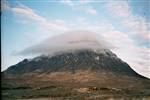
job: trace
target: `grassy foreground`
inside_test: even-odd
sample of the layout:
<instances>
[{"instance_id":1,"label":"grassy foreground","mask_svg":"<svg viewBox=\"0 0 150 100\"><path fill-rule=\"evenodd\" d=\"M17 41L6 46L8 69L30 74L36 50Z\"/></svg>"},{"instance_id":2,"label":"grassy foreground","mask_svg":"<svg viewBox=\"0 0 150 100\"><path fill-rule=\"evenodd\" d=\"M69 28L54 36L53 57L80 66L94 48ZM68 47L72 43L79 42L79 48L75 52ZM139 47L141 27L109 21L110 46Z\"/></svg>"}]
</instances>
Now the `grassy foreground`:
<instances>
[{"instance_id":1,"label":"grassy foreground","mask_svg":"<svg viewBox=\"0 0 150 100\"><path fill-rule=\"evenodd\" d=\"M2 81L2 100L150 100L150 84L149 86L150 81L149 80L137 79L129 77L123 76L115 76L107 74L108 76L101 74L96 74L89 72L85 72L81 71L74 74L69 73L63 72L65 73L54 73L50 75L49 74L45 74L36 76L32 75L26 75L21 77L9 78L3 78Z\"/></svg>"}]
</instances>

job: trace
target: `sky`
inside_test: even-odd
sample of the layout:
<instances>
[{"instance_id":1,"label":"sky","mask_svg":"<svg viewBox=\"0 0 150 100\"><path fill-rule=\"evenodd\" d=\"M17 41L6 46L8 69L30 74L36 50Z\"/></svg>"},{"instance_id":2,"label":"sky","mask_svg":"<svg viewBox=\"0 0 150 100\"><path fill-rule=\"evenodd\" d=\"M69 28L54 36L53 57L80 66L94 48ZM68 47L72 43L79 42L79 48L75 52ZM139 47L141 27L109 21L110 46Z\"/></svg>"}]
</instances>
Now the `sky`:
<instances>
[{"instance_id":1,"label":"sky","mask_svg":"<svg viewBox=\"0 0 150 100\"><path fill-rule=\"evenodd\" d=\"M2 7L1 22L1 32L2 40L1 38L2 46L2 70L6 70L9 66L17 63L25 58L31 58L35 55L23 55L18 53L29 47L40 43L46 39L69 31L74 30L86 30L94 32L102 36L106 41L111 43L114 47L112 50L116 55L124 61L128 63L135 71L142 75L150 78L150 25L149 27L150 21L150 0L114 0L116 1L110 0L51 0L1 0Z\"/></svg>"}]
</instances>

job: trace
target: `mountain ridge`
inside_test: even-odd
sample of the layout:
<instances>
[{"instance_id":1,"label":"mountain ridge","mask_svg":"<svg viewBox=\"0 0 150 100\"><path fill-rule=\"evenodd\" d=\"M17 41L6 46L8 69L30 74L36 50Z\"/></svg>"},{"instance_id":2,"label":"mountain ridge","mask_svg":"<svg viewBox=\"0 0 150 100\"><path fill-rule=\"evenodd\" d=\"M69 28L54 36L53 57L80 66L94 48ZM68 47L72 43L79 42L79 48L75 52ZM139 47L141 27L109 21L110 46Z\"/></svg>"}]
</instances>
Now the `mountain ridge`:
<instances>
[{"instance_id":1,"label":"mountain ridge","mask_svg":"<svg viewBox=\"0 0 150 100\"><path fill-rule=\"evenodd\" d=\"M17 64L10 67L5 71L3 72L6 74L22 74L35 72L38 73L51 72L67 70L72 71L70 72L75 73L76 70L81 69L89 69L94 70L100 72L112 72L119 75L119 74L124 75L131 76L142 77L142 76L136 73L130 66L115 55L114 53L107 49L95 50L89 49L86 49L82 50L75 50L67 52L60 53L56 53L56 55L43 55L36 57L32 59L25 59Z\"/></svg>"}]
</instances>

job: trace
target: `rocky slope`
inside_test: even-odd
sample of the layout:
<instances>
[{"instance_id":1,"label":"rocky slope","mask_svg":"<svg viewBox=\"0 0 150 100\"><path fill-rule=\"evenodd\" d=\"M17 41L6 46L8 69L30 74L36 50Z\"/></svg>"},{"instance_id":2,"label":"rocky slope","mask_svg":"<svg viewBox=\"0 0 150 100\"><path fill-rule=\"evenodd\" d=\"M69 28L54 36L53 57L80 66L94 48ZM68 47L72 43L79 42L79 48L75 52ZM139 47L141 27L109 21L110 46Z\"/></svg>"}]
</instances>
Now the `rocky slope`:
<instances>
[{"instance_id":1,"label":"rocky slope","mask_svg":"<svg viewBox=\"0 0 150 100\"><path fill-rule=\"evenodd\" d=\"M103 49L99 50L79 50L70 52L62 53L56 55L50 56L41 56L31 59L25 59L17 64L10 67L5 71L3 72L6 74L19 74L19 75L27 73L47 73L59 71L69 71L75 74L76 70L82 70L86 69L95 71L100 72L104 72L106 73L111 72L115 74L122 75L132 76L141 77L141 76L137 74L134 70L131 69L129 65L120 59L113 53L110 50L106 49Z\"/></svg>"}]
</instances>

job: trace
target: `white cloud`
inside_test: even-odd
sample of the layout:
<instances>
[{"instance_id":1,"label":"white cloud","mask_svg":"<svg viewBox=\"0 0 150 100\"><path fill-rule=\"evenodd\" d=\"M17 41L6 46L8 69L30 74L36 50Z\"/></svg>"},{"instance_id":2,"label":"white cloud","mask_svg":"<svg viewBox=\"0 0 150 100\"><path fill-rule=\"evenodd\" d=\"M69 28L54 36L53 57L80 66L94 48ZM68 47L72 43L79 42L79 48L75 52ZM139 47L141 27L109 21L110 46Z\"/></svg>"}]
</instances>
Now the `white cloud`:
<instances>
[{"instance_id":1,"label":"white cloud","mask_svg":"<svg viewBox=\"0 0 150 100\"><path fill-rule=\"evenodd\" d=\"M110 12L114 14L114 16L117 16L121 18L122 20L121 22L123 26L124 26L128 29L129 29L131 34L129 35L132 35L136 37L137 37L137 36L146 41L149 41L150 38L149 33L150 35L149 23L147 22L146 21L143 17L139 16L135 16L133 15L130 7L127 1L110 1L107 3L107 7Z\"/></svg>"},{"instance_id":2,"label":"white cloud","mask_svg":"<svg viewBox=\"0 0 150 100\"><path fill-rule=\"evenodd\" d=\"M39 25L40 25L39 28L43 28L43 30L51 31L52 32L56 32L67 31L68 29L64 23L61 22L63 21L48 20L45 18L36 13L34 10L24 5L19 2L17 2L17 6L13 7L15 6L11 6L6 0L5 2L3 1L2 5L2 9L4 9L4 11L10 11L15 15L18 17L21 17L21 21L19 18L15 20L19 23L23 23L24 24L28 23L29 25L30 21L35 21L33 22Z\"/></svg>"},{"instance_id":3,"label":"white cloud","mask_svg":"<svg viewBox=\"0 0 150 100\"><path fill-rule=\"evenodd\" d=\"M150 39L150 38L149 34L150 36L149 23L144 20L144 19L140 17L134 17L136 16L132 17L127 18L129 19L124 19L122 23L123 23L123 25L129 29L130 29L130 30L133 35L137 35L142 37L141 38L147 41L149 41Z\"/></svg>"},{"instance_id":4,"label":"white cloud","mask_svg":"<svg viewBox=\"0 0 150 100\"><path fill-rule=\"evenodd\" d=\"M22 51L21 54L35 54L42 55L40 54L45 55L52 55L56 53L63 52L67 51L67 52L79 49L79 50L82 49L92 49L96 50L107 48L111 48L111 45L107 42L99 35L95 33L88 31L83 30L80 30L76 31L70 31L66 33L51 38L51 37L40 43L38 45L32 46Z\"/></svg>"},{"instance_id":5,"label":"white cloud","mask_svg":"<svg viewBox=\"0 0 150 100\"><path fill-rule=\"evenodd\" d=\"M128 48L133 45L134 45L134 41L125 33L115 30L113 31L111 31L104 34L102 35L107 39L105 40L112 41L113 44L115 44L115 47L118 48ZM122 45L123 44L125 45Z\"/></svg>"},{"instance_id":6,"label":"white cloud","mask_svg":"<svg viewBox=\"0 0 150 100\"><path fill-rule=\"evenodd\" d=\"M64 24L59 21L60 22L56 21L58 22L52 21L50 21L43 17L39 15L34 11L30 8L24 6L22 7L17 7L11 8L12 12L16 15L18 15L24 17L26 20L27 18L32 20L39 24L40 26L41 27L47 30L56 32L57 30L57 32L62 31L67 31L68 29Z\"/></svg>"},{"instance_id":7,"label":"white cloud","mask_svg":"<svg viewBox=\"0 0 150 100\"><path fill-rule=\"evenodd\" d=\"M114 30L114 28L112 24L108 23L104 22L106 23L102 22L98 22L94 23L93 21L93 23L88 21L87 19L80 18L76 20L75 18L74 22L68 22L69 27L70 25L70 30L84 30L82 29L87 30L98 33L105 34L105 32L112 31Z\"/></svg>"},{"instance_id":8,"label":"white cloud","mask_svg":"<svg viewBox=\"0 0 150 100\"><path fill-rule=\"evenodd\" d=\"M86 5L92 1L86 0L75 1L69 0L63 0L60 2L68 6L69 6L73 9L75 10L84 12L91 15L97 15L98 14L97 10L92 7L93 6L90 6Z\"/></svg>"},{"instance_id":9,"label":"white cloud","mask_svg":"<svg viewBox=\"0 0 150 100\"><path fill-rule=\"evenodd\" d=\"M107 2L107 6L110 11L115 14L121 17L129 17L131 14L130 8L128 4L126 3L128 2L122 1L113 1L111 0Z\"/></svg>"},{"instance_id":10,"label":"white cloud","mask_svg":"<svg viewBox=\"0 0 150 100\"><path fill-rule=\"evenodd\" d=\"M88 7L84 9L85 11L86 12L92 15L97 15L98 14L96 10L92 7Z\"/></svg>"},{"instance_id":11,"label":"white cloud","mask_svg":"<svg viewBox=\"0 0 150 100\"><path fill-rule=\"evenodd\" d=\"M27 17L37 21L44 22L46 21L44 18L36 14L33 10L29 8L15 7L11 9L15 14L19 14L19 15Z\"/></svg>"},{"instance_id":12,"label":"white cloud","mask_svg":"<svg viewBox=\"0 0 150 100\"><path fill-rule=\"evenodd\" d=\"M85 5L93 1L89 0L76 0L78 1L72 0L61 0L60 2L69 6L81 5Z\"/></svg>"},{"instance_id":13,"label":"white cloud","mask_svg":"<svg viewBox=\"0 0 150 100\"><path fill-rule=\"evenodd\" d=\"M2 12L3 12L10 9L10 5L9 5L8 1L4 0L1 0L1 8Z\"/></svg>"},{"instance_id":14,"label":"white cloud","mask_svg":"<svg viewBox=\"0 0 150 100\"><path fill-rule=\"evenodd\" d=\"M78 2L81 4L87 4L93 1L89 0L79 0Z\"/></svg>"},{"instance_id":15,"label":"white cloud","mask_svg":"<svg viewBox=\"0 0 150 100\"><path fill-rule=\"evenodd\" d=\"M71 6L74 6L73 2L70 0L61 0L61 3Z\"/></svg>"}]
</instances>

